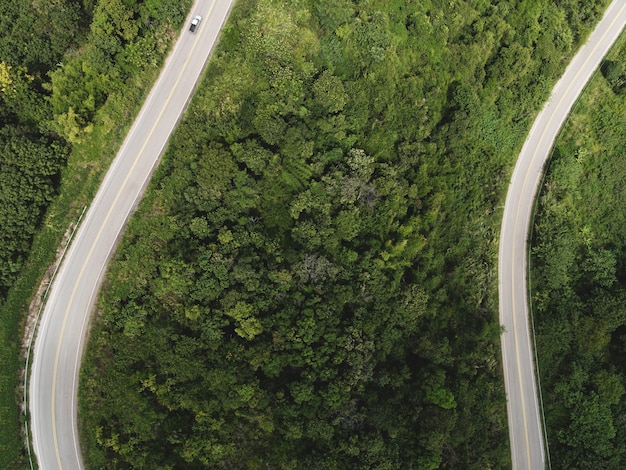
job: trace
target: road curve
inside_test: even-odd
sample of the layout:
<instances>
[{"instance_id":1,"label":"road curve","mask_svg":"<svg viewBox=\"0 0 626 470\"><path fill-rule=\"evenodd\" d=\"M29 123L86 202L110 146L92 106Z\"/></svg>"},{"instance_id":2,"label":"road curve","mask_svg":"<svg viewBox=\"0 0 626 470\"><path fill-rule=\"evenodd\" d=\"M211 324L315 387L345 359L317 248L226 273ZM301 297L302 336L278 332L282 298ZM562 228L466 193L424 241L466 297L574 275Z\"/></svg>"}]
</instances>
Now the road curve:
<instances>
[{"instance_id":1,"label":"road curve","mask_svg":"<svg viewBox=\"0 0 626 470\"><path fill-rule=\"evenodd\" d=\"M499 251L499 299L500 321L505 330L501 338L512 461L512 469L544 469L547 462L535 378L534 355L529 328L527 276L527 243L534 200L544 169L555 139L576 100L610 48L615 42L626 25L626 0L614 0L607 9L603 18L568 66L564 74L555 86L547 103L535 121L519 156L508 189L501 228Z\"/></svg>"},{"instance_id":2,"label":"road curve","mask_svg":"<svg viewBox=\"0 0 626 470\"><path fill-rule=\"evenodd\" d=\"M112 164L80 226L51 288L35 341L29 388L29 408L34 451L40 468L70 470L83 468L77 429L77 386L84 339L91 309L95 300L105 268L129 216L136 206L158 162L159 158L191 95L232 6L235 0L197 0L192 9L183 30L142 108ZM188 31L190 20L195 14L204 17L195 35Z\"/></svg>"}]
</instances>

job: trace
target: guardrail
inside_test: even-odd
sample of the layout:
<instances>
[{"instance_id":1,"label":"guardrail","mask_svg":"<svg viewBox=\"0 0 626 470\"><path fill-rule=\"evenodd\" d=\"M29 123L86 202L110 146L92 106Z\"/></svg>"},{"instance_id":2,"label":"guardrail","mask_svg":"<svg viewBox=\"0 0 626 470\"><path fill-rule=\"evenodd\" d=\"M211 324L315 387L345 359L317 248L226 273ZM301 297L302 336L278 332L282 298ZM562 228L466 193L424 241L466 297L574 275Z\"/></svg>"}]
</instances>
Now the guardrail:
<instances>
[{"instance_id":1,"label":"guardrail","mask_svg":"<svg viewBox=\"0 0 626 470\"><path fill-rule=\"evenodd\" d=\"M43 307L44 307L50 287L53 283L57 272L62 262L70 244L88 206L84 206L66 243L61 255L58 259L54 270L46 288L39 302L39 306L29 337L24 369L23 412L25 431L25 442L28 454L30 469L34 470L33 458L32 455L30 441L28 407L28 382L29 376L28 371L30 363L30 356L33 342Z\"/></svg>"}]
</instances>

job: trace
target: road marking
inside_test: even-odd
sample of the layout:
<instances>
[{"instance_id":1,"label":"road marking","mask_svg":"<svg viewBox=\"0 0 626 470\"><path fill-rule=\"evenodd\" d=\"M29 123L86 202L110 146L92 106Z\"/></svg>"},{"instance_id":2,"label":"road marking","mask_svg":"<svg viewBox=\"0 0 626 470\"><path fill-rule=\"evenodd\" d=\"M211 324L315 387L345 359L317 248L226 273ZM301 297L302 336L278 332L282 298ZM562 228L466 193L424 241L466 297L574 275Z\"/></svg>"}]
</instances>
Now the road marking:
<instances>
[{"instance_id":1,"label":"road marking","mask_svg":"<svg viewBox=\"0 0 626 470\"><path fill-rule=\"evenodd\" d=\"M172 96L184 74L199 42L201 35L197 34L191 49L171 90L156 120L144 142L112 203L84 261L71 294L62 324L54 362L51 396L52 427L54 447L58 466L62 470L62 466L58 443L58 438L56 426L56 412L55 408L56 382L61 347L68 318L75 295L79 286L79 282L86 269L95 248L120 197L140 159L144 152L146 147L171 100ZM208 20L213 10L217 0L213 0L206 16ZM183 28L183 35L187 31ZM203 25L199 26L202 30Z\"/></svg>"},{"instance_id":2,"label":"road marking","mask_svg":"<svg viewBox=\"0 0 626 470\"><path fill-rule=\"evenodd\" d=\"M569 84L551 113L545 126L538 142L535 147L530 163L527 167L526 171L520 192L521 195L524 189L527 185L529 175L539 153L539 149L545 139L549 127L567 95L581 72L593 56L595 52L605 39L607 35L626 7L625 3L616 14L600 39L598 39L595 45ZM514 283L513 281L511 291L513 318L513 325L516 354L519 383L522 399L522 411L528 461L529 468L531 468L531 458L527 419L525 405L522 382L523 382L520 364L518 343L517 338L517 316L515 313L515 294ZM518 200L515 216L513 239L514 241L518 225L522 198ZM511 271L515 274L515 257L511 258ZM560 130L567 119L559 127Z\"/></svg>"},{"instance_id":3,"label":"road marking","mask_svg":"<svg viewBox=\"0 0 626 470\"><path fill-rule=\"evenodd\" d=\"M524 396L523 391L523 379L520 365L519 348L519 344L517 338L517 315L515 315L515 289L511 288L511 296L513 309L513 326L516 355L516 360L518 372L519 386L521 393L522 401L521 399L523 423L524 424L527 459L530 468L531 456L526 413ZM511 265L512 267L512 272L515 272L514 267L514 257L512 257ZM517 217L514 229L514 235L515 235L517 227Z\"/></svg>"}]
</instances>

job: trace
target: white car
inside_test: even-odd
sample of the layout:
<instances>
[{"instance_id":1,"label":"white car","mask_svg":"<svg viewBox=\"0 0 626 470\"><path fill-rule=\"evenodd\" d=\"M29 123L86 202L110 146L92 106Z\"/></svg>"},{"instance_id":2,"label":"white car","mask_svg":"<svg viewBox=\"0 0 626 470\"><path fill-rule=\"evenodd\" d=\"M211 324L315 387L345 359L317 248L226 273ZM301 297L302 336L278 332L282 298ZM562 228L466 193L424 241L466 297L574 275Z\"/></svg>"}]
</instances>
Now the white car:
<instances>
[{"instance_id":1,"label":"white car","mask_svg":"<svg viewBox=\"0 0 626 470\"><path fill-rule=\"evenodd\" d=\"M193 33L195 33L199 24L201 23L202 17L198 15L196 15L191 22L189 30Z\"/></svg>"}]
</instances>

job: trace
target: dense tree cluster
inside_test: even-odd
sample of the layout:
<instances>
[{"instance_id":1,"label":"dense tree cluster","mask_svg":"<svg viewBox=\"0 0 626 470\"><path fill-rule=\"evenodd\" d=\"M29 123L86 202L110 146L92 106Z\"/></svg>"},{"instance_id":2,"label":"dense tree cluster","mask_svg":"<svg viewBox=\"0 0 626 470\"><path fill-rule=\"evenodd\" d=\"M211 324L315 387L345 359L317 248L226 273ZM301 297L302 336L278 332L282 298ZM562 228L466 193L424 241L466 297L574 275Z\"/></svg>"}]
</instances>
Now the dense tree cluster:
<instances>
[{"instance_id":1,"label":"dense tree cluster","mask_svg":"<svg viewBox=\"0 0 626 470\"><path fill-rule=\"evenodd\" d=\"M59 170L64 162L65 150L62 146L41 136L31 136L25 131L21 133L19 128L8 126L0 131L0 285L0 293L4 294L10 286L19 272L43 213L55 193Z\"/></svg>"},{"instance_id":2,"label":"dense tree cluster","mask_svg":"<svg viewBox=\"0 0 626 470\"><path fill-rule=\"evenodd\" d=\"M612 70L623 70L626 56L622 50L602 66L604 77L598 76L578 106L554 152L541 197L534 231L532 271L538 352L548 432L553 468L620 469L626 465L626 366L624 360L626 349L626 245L623 235L626 231L626 167L623 160L626 150L625 102L619 78Z\"/></svg>"},{"instance_id":3,"label":"dense tree cluster","mask_svg":"<svg viewBox=\"0 0 626 470\"><path fill-rule=\"evenodd\" d=\"M121 246L104 295L82 375L81 399L89 457L92 468L416 468L502 468L510 465L505 402L499 359L496 271L498 212L508 173L532 118L578 41L584 37L606 3L584 1L470 2L313 0L309 1L239 0L203 83L157 174L150 191Z\"/></svg>"},{"instance_id":4,"label":"dense tree cluster","mask_svg":"<svg viewBox=\"0 0 626 470\"><path fill-rule=\"evenodd\" d=\"M86 134L92 131L95 113L112 93L118 92L124 87L134 87L135 78L147 67L159 64L175 33L173 26L181 23L190 0L182 2L154 0L142 1L98 0L93 7L93 14L84 45L76 54L66 56L62 64L50 74L51 104L54 115L53 128L71 143L81 142Z\"/></svg>"},{"instance_id":5,"label":"dense tree cluster","mask_svg":"<svg viewBox=\"0 0 626 470\"><path fill-rule=\"evenodd\" d=\"M78 2L60 1L52 4L19 0L7 0L0 3L0 300L4 297L21 269L30 248L32 238L40 223L44 212L56 191L60 173L67 157L67 148L62 140L47 125L52 118L51 107L46 97L45 84L48 80L47 72L54 68L68 48L76 46L84 27L85 12Z\"/></svg>"}]
</instances>

